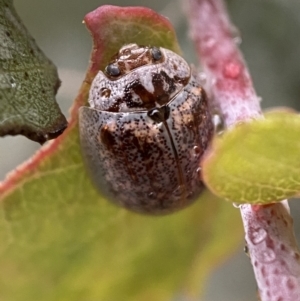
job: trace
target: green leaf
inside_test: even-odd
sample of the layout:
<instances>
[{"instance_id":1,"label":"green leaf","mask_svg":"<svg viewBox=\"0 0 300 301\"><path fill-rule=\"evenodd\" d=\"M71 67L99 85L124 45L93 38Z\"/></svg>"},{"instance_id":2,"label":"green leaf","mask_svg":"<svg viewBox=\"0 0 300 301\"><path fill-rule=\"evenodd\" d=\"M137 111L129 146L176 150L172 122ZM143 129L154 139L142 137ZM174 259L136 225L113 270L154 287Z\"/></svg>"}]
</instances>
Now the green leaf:
<instances>
[{"instance_id":1,"label":"green leaf","mask_svg":"<svg viewBox=\"0 0 300 301\"><path fill-rule=\"evenodd\" d=\"M1 204L0 225L0 301L41 300L45 301L76 300L103 300L107 301L126 300L136 301L167 300L182 290L192 296L197 296L203 284L202 280L216 264L236 248L242 237L242 227L240 223L236 225L239 218L238 210L212 195L207 191L200 200L190 207L173 215L157 217L139 215L114 206L99 196L93 187L83 165L79 145L77 111L80 105L86 103L90 83L96 72L96 66L104 66L109 51L125 43L133 42L160 45L169 45L173 50L178 50L173 29L167 20L147 8L123 8L104 6L89 14L85 19L86 24L91 31L98 44L100 39L105 39L105 33L110 32L109 36L101 51L95 46L92 54L90 67L72 111L70 125L66 131L54 141L48 144L29 161L22 166L0 185Z\"/></svg>"},{"instance_id":2,"label":"green leaf","mask_svg":"<svg viewBox=\"0 0 300 301\"><path fill-rule=\"evenodd\" d=\"M266 119L257 120L241 124L230 130L220 137L217 137L213 142L211 150L202 163L204 181L209 188L217 195L233 202L239 203L266 204L282 200L299 194L300 190L300 146L299 142L300 132L300 115L293 112L284 110L270 112L265 115Z\"/></svg>"},{"instance_id":3,"label":"green leaf","mask_svg":"<svg viewBox=\"0 0 300 301\"><path fill-rule=\"evenodd\" d=\"M53 64L42 52L35 43L33 38L29 34L16 13L11 1L7 0L0 0L0 38L1 42L0 47L0 136L21 134L35 141L42 143L61 134L67 125L67 121L61 112L55 100L55 95L60 84L56 68Z\"/></svg>"}]
</instances>

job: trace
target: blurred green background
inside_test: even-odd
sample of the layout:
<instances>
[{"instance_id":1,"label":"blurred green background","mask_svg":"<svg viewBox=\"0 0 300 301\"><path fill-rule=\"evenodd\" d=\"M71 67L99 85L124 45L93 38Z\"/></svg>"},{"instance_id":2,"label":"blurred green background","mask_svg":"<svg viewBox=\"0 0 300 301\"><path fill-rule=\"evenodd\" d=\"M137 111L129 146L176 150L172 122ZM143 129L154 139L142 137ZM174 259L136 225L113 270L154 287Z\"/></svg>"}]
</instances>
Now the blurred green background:
<instances>
[{"instance_id":1,"label":"blurred green background","mask_svg":"<svg viewBox=\"0 0 300 301\"><path fill-rule=\"evenodd\" d=\"M193 48L188 36L187 17L184 13L186 1L167 1L155 0L149 1L125 0L113 1L91 0L87 1L79 0L53 0L49 1L31 0L15 0L14 3L17 11L28 29L46 55L57 65L62 84L57 96L57 99L66 116L84 77L88 62L91 48L91 39L82 21L84 15L99 6L106 4L129 6L147 6L161 13L170 19L177 31L181 47L188 62L197 64ZM231 0L227 2L229 12L241 35L242 41L241 47L252 75L257 92L262 98L262 107L287 106L300 110L300 42L299 38L300 28L300 2L296 0L285 1L281 0ZM249 261L243 252L242 244L240 250L222 266L217 269L211 277L203 301L234 300L252 301L256 300L256 286ZM32 155L41 146L22 137L5 137L0 140L0 180L4 179L6 174ZM291 204L298 241L300 241L300 207L295 200Z\"/></svg>"}]
</instances>

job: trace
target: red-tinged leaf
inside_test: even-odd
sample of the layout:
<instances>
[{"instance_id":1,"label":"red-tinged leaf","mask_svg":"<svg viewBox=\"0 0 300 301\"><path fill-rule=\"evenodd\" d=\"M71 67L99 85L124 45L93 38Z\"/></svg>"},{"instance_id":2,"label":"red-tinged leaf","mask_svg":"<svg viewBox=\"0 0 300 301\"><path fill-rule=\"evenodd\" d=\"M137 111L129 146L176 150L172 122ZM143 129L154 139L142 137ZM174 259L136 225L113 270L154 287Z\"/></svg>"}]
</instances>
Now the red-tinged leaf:
<instances>
[{"instance_id":1,"label":"red-tinged leaf","mask_svg":"<svg viewBox=\"0 0 300 301\"><path fill-rule=\"evenodd\" d=\"M87 102L89 86L98 69L104 66L108 57L122 44L132 42L162 46L178 51L175 35L170 23L163 17L146 8L122 8L110 6L104 6L85 16L85 23L92 33L95 45L86 77L72 110L70 125L63 135L45 147L0 185L1 204L0 227L0 299L4 301L43 300L103 300L107 301L124 300L168 300L183 288L190 294L197 295L201 287L200 281L205 277L214 265L236 248L241 238L241 226L231 226L239 220L238 211L207 192L200 201L189 208L175 214L163 217L153 217L138 215L114 206L98 195L92 186L84 168L79 145L77 117L78 108Z\"/></svg>"},{"instance_id":2,"label":"red-tinged leaf","mask_svg":"<svg viewBox=\"0 0 300 301\"><path fill-rule=\"evenodd\" d=\"M103 70L113 54L117 52L121 46L133 42L142 45L151 45L163 47L174 51L180 54L180 49L178 45L175 32L170 22L165 18L159 15L155 12L149 9L142 7L119 7L108 5L101 7L101 10L96 10L86 15L84 20L93 38L94 42L90 72L92 79L99 70Z\"/></svg>"}]
</instances>

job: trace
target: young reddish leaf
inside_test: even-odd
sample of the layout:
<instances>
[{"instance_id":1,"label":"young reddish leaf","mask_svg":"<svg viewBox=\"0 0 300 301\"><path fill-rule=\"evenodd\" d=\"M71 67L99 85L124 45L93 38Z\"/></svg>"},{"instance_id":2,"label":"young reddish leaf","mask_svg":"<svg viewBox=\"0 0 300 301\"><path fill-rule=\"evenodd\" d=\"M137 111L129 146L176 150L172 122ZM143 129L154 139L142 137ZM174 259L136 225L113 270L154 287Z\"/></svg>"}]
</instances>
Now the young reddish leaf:
<instances>
[{"instance_id":1,"label":"young reddish leaf","mask_svg":"<svg viewBox=\"0 0 300 301\"><path fill-rule=\"evenodd\" d=\"M205 277L214 265L222 258L235 249L241 238L242 227L232 227L238 220L238 212L226 203L207 193L199 201L189 208L172 215L158 218L138 215L116 207L99 196L92 186L83 165L79 144L77 118L78 108L87 102L89 86L98 69L104 66L108 57L122 44L132 42L162 46L178 51L174 31L167 19L146 8L122 8L110 6L104 6L85 16L85 22L95 40L90 65L84 82L72 110L70 125L64 133L54 141L50 143L0 185L1 204L0 227L1 252L0 261L0 299L5 301L38 300L102 300L110 301L119 300L168 300L182 287L193 293L201 291L199 280Z\"/></svg>"},{"instance_id":2,"label":"young reddish leaf","mask_svg":"<svg viewBox=\"0 0 300 301\"><path fill-rule=\"evenodd\" d=\"M151 45L163 47L174 51L180 53L175 32L170 22L150 9L148 10L142 7L119 7L107 5L86 15L84 20L93 37L94 43L92 57L92 62L90 71L93 78L99 70L103 70L113 54L117 53L120 47L126 44L134 42L140 45ZM131 14L127 13L131 10Z\"/></svg>"},{"instance_id":3,"label":"young reddish leaf","mask_svg":"<svg viewBox=\"0 0 300 301\"><path fill-rule=\"evenodd\" d=\"M1 1L0 6L0 59L1 63L0 78L0 136L21 134L35 141L42 143L50 139L55 138L62 133L67 126L67 122L58 105L55 100L55 95L60 84L56 68L53 64L36 45L34 40L29 34L19 18L12 4L12 1Z\"/></svg>"},{"instance_id":4,"label":"young reddish leaf","mask_svg":"<svg viewBox=\"0 0 300 301\"><path fill-rule=\"evenodd\" d=\"M286 198L292 197L300 193L300 146L299 142L300 128L300 115L286 111L274 111L265 115L266 119L262 119L238 125L213 141L212 147L209 153L202 163L204 180L210 189L219 196L233 202L241 203L262 204L267 204L273 202L280 201Z\"/></svg>"}]
</instances>

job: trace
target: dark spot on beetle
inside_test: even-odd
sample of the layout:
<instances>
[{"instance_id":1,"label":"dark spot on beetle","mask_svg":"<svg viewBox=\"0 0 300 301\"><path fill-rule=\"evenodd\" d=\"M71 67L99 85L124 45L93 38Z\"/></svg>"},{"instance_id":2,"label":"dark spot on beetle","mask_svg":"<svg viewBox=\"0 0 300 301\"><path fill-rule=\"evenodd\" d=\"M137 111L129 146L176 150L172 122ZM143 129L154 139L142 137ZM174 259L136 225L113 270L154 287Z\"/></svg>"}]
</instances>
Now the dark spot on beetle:
<instances>
[{"instance_id":1,"label":"dark spot on beetle","mask_svg":"<svg viewBox=\"0 0 300 301\"><path fill-rule=\"evenodd\" d=\"M103 126L105 127L101 128L100 135L101 142L107 149L111 151L115 145L116 143L114 136L111 132L108 126Z\"/></svg>"},{"instance_id":2,"label":"dark spot on beetle","mask_svg":"<svg viewBox=\"0 0 300 301\"><path fill-rule=\"evenodd\" d=\"M110 76L115 77L119 76L121 72L120 71L119 67L115 64L110 64L105 68L105 72Z\"/></svg>"},{"instance_id":3,"label":"dark spot on beetle","mask_svg":"<svg viewBox=\"0 0 300 301\"><path fill-rule=\"evenodd\" d=\"M119 98L117 99L116 99L110 107L108 107L107 111L112 112L120 112L120 106L123 102L123 99Z\"/></svg>"},{"instance_id":4,"label":"dark spot on beetle","mask_svg":"<svg viewBox=\"0 0 300 301\"><path fill-rule=\"evenodd\" d=\"M189 77L181 78L177 76L174 76L174 80L178 83L179 83L184 86L188 84L187 83L189 82Z\"/></svg>"},{"instance_id":5,"label":"dark spot on beetle","mask_svg":"<svg viewBox=\"0 0 300 301\"><path fill-rule=\"evenodd\" d=\"M162 54L159 48L157 47L152 47L151 51L152 57L155 61L159 61L162 57Z\"/></svg>"},{"instance_id":6,"label":"dark spot on beetle","mask_svg":"<svg viewBox=\"0 0 300 301\"><path fill-rule=\"evenodd\" d=\"M161 72L154 75L152 81L154 88L154 94L156 98L157 103L161 105L166 104L170 99L171 94L176 91L176 86L174 81L175 80L171 78L163 71L161 71Z\"/></svg>"},{"instance_id":7,"label":"dark spot on beetle","mask_svg":"<svg viewBox=\"0 0 300 301\"><path fill-rule=\"evenodd\" d=\"M105 88L101 88L100 93L101 97L104 97L109 98L111 94L111 90L107 88L103 87Z\"/></svg>"},{"instance_id":8,"label":"dark spot on beetle","mask_svg":"<svg viewBox=\"0 0 300 301\"><path fill-rule=\"evenodd\" d=\"M155 107L155 103L156 99L155 99L154 95L147 90L145 88L140 82L139 80L136 80L126 87L124 93L125 95L123 100L125 101L128 108L145 109L150 109L154 107Z\"/></svg>"},{"instance_id":9,"label":"dark spot on beetle","mask_svg":"<svg viewBox=\"0 0 300 301\"><path fill-rule=\"evenodd\" d=\"M170 111L168 107L169 106L162 106L164 107L155 108L150 111L147 113L150 118L157 123L160 123L166 121L169 117Z\"/></svg>"}]
</instances>

